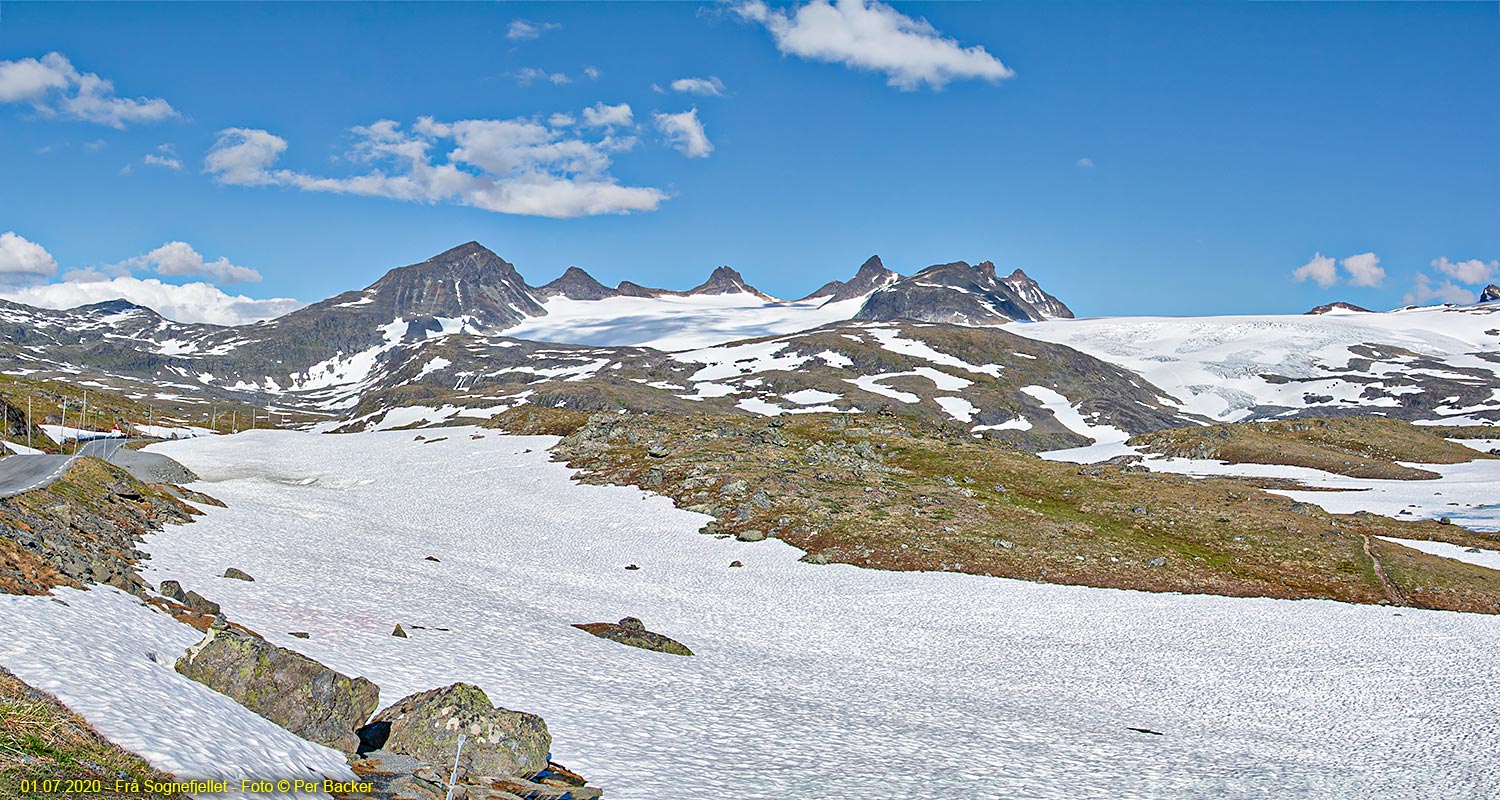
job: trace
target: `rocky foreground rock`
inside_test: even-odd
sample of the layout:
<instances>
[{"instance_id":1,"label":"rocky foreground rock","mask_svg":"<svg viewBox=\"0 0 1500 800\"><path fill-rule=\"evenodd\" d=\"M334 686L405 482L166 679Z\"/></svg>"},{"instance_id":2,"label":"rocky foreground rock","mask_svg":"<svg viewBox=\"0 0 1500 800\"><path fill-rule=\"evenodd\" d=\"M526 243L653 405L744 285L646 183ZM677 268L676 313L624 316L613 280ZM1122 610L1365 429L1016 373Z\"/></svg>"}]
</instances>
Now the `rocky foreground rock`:
<instances>
[{"instance_id":1,"label":"rocky foreground rock","mask_svg":"<svg viewBox=\"0 0 1500 800\"><path fill-rule=\"evenodd\" d=\"M459 776L518 776L534 774L546 768L551 747L551 736L543 719L536 715L495 706L482 689L471 684L457 683L407 696L379 713L362 732L366 746L410 757L427 764L452 766L459 734L466 735L466 740L458 764Z\"/></svg>"},{"instance_id":2,"label":"rocky foreground rock","mask_svg":"<svg viewBox=\"0 0 1500 800\"><path fill-rule=\"evenodd\" d=\"M278 647L242 629L215 622L202 640L176 662L176 671L226 695L257 714L310 741L352 754L359 746L357 732L378 705L379 687L363 677L350 678L294 651Z\"/></svg>"}]
</instances>

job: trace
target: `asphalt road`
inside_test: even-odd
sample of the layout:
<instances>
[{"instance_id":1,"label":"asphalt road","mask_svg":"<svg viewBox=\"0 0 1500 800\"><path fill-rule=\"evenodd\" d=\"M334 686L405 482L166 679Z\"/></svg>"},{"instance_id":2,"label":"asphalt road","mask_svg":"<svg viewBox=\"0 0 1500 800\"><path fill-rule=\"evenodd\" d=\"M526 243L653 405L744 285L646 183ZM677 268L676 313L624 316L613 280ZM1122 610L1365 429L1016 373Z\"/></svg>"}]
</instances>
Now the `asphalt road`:
<instances>
[{"instance_id":1,"label":"asphalt road","mask_svg":"<svg viewBox=\"0 0 1500 800\"><path fill-rule=\"evenodd\" d=\"M46 485L60 477L72 460L72 455L11 455L0 459L0 498L7 497ZM108 460L129 440L121 439L99 439L86 442L79 447L78 455L92 455Z\"/></svg>"}]
</instances>

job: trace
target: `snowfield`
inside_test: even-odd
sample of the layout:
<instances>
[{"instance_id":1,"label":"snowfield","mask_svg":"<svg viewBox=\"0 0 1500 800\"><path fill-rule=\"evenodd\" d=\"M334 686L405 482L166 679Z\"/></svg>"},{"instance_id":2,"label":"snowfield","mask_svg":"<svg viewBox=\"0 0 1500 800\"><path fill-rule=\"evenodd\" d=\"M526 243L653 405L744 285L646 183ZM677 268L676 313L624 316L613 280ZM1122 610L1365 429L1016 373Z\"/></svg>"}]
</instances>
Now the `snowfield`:
<instances>
[{"instance_id":1,"label":"snowfield","mask_svg":"<svg viewBox=\"0 0 1500 800\"><path fill-rule=\"evenodd\" d=\"M1441 375L1442 371L1410 368L1411 356L1394 354L1372 361L1368 373L1354 372L1360 377L1378 379L1374 383L1344 379L1352 360L1360 357L1350 348L1370 344L1398 347L1460 367L1500 375L1500 362L1486 360L1474 354L1500 352L1500 306L1426 307L1382 313L1192 317L1129 317L1055 320L1007 324L1004 329L1018 335L1068 346L1137 373L1181 401L1181 410L1223 421L1244 420L1255 406L1300 408L1396 405L1394 397L1375 401L1360 398L1367 388L1382 388L1379 378L1389 375ZM1465 425L1473 411L1500 409L1500 396L1479 407L1440 409L1443 422ZM1274 383L1262 377L1266 372L1300 380ZM1471 376L1448 372L1443 377L1474 380ZM1308 394L1328 396L1330 400L1309 401ZM1420 388L1397 386L1393 394Z\"/></svg>"},{"instance_id":2,"label":"snowfield","mask_svg":"<svg viewBox=\"0 0 1500 800\"><path fill-rule=\"evenodd\" d=\"M1334 603L1158 594L1059 586L941 573L893 573L800 563L800 552L783 543L718 540L694 532L709 519L632 488L578 485L544 451L554 440L456 428L437 431L319 435L264 431L154 445L205 478L196 486L230 505L149 538L148 581L173 578L221 603L229 617L348 674L365 675L380 685L382 707L412 692L461 680L477 683L500 705L543 714L555 738L554 756L620 800L703 797L731 800L965 798L1371 798L1453 800L1500 796L1500 659L1500 617ZM283 773L328 765L326 750L296 743L165 666L198 636L112 589L47 598L0 597L0 659L25 679L57 693L114 739L183 774ZM628 615L690 646L698 655L685 659L624 647L568 627ZM230 565L251 573L254 583L217 578ZM412 638L389 636L398 621Z\"/></svg>"},{"instance_id":3,"label":"snowfield","mask_svg":"<svg viewBox=\"0 0 1500 800\"><path fill-rule=\"evenodd\" d=\"M506 336L537 341L604 346L644 346L666 351L690 350L743 339L796 332L851 318L862 307L864 297L826 304L818 297L809 302L770 302L750 293L715 295L667 296L653 298L617 297L583 302L558 296L545 301L546 316L528 318L503 332Z\"/></svg>"}]
</instances>

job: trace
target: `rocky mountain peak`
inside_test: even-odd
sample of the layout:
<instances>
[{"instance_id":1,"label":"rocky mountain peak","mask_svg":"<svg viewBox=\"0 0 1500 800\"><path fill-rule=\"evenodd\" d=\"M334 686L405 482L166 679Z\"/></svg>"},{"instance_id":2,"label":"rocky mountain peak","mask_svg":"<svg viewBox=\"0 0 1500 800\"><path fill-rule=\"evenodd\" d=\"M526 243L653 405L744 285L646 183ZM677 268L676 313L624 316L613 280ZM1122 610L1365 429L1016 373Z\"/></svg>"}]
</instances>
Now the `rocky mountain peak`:
<instances>
[{"instance_id":1,"label":"rocky mountain peak","mask_svg":"<svg viewBox=\"0 0 1500 800\"><path fill-rule=\"evenodd\" d=\"M401 318L473 316L482 326L507 327L526 317L544 314L544 309L512 265L478 243L471 241L419 263L393 269L363 292L383 314Z\"/></svg>"},{"instance_id":2,"label":"rocky mountain peak","mask_svg":"<svg viewBox=\"0 0 1500 800\"><path fill-rule=\"evenodd\" d=\"M716 295L746 293L755 295L763 298L767 296L747 284L737 271L727 266L721 266L713 270L707 281L687 291L686 295Z\"/></svg>"},{"instance_id":3,"label":"rocky mountain peak","mask_svg":"<svg viewBox=\"0 0 1500 800\"><path fill-rule=\"evenodd\" d=\"M1014 321L1037 321L1059 317L1071 318L1074 314L1060 301L1043 291L1037 283L1019 270L1002 281L998 276L993 262L985 261L975 265L960 261L930 266L909 277L901 279L873 293L856 315L855 319L878 320L904 319L972 325L991 325Z\"/></svg>"},{"instance_id":4,"label":"rocky mountain peak","mask_svg":"<svg viewBox=\"0 0 1500 800\"><path fill-rule=\"evenodd\" d=\"M575 300L597 300L620 296L622 292L610 288L600 283L584 270L575 266L570 266L563 274L553 281L534 290L536 295L545 299L560 296Z\"/></svg>"},{"instance_id":5,"label":"rocky mountain peak","mask_svg":"<svg viewBox=\"0 0 1500 800\"><path fill-rule=\"evenodd\" d=\"M1319 315L1338 312L1347 312L1370 313L1370 310L1353 304L1341 301L1320 305L1313 308L1306 312L1305 315Z\"/></svg>"},{"instance_id":6,"label":"rocky mountain peak","mask_svg":"<svg viewBox=\"0 0 1500 800\"><path fill-rule=\"evenodd\" d=\"M1500 301L1500 285L1490 284L1482 291L1478 302L1484 303Z\"/></svg>"},{"instance_id":7,"label":"rocky mountain peak","mask_svg":"<svg viewBox=\"0 0 1500 800\"><path fill-rule=\"evenodd\" d=\"M867 259L849 281L834 280L825 284L801 300L822 299L824 305L863 297L900 279L900 275L886 268L877 254Z\"/></svg>"}]
</instances>

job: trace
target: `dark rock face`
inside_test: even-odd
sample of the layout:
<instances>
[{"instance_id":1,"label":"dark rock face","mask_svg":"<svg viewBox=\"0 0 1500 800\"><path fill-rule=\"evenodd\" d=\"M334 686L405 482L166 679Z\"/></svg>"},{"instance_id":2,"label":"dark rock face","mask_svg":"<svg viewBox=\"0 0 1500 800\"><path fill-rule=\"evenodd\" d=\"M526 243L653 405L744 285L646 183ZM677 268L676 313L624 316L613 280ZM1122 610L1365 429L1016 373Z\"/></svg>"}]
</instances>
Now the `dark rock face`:
<instances>
[{"instance_id":1,"label":"dark rock face","mask_svg":"<svg viewBox=\"0 0 1500 800\"><path fill-rule=\"evenodd\" d=\"M708 280L683 294L690 295L720 295L746 293L768 300L773 299L749 285L737 271L727 266L720 266L713 271Z\"/></svg>"},{"instance_id":2,"label":"dark rock face","mask_svg":"<svg viewBox=\"0 0 1500 800\"><path fill-rule=\"evenodd\" d=\"M1331 303L1317 306L1304 313L1307 315L1320 315L1336 311L1341 311L1367 313L1372 313L1370 310L1356 305L1341 301Z\"/></svg>"},{"instance_id":3,"label":"dark rock face","mask_svg":"<svg viewBox=\"0 0 1500 800\"><path fill-rule=\"evenodd\" d=\"M242 630L218 623L176 663L176 671L228 696L255 713L308 740L352 754L360 744L356 734L378 705L379 688L368 679L347 677L302 654L275 646Z\"/></svg>"},{"instance_id":4,"label":"dark rock face","mask_svg":"<svg viewBox=\"0 0 1500 800\"><path fill-rule=\"evenodd\" d=\"M228 567L222 577L239 580L253 582L255 579L247 573L235 567Z\"/></svg>"},{"instance_id":5,"label":"dark rock face","mask_svg":"<svg viewBox=\"0 0 1500 800\"><path fill-rule=\"evenodd\" d=\"M1484 303L1500 301L1500 285L1490 284L1483 289L1479 298L1479 303Z\"/></svg>"},{"instance_id":6,"label":"dark rock face","mask_svg":"<svg viewBox=\"0 0 1500 800\"><path fill-rule=\"evenodd\" d=\"M824 304L839 302L866 296L899 280L902 276L884 267L880 257L876 255L869 258L849 281L830 281L803 299L804 301L816 298L825 298Z\"/></svg>"},{"instance_id":7,"label":"dark rock face","mask_svg":"<svg viewBox=\"0 0 1500 800\"><path fill-rule=\"evenodd\" d=\"M860 320L887 320L902 319L970 325L995 325L1013 321L1037 321L1058 317L1071 318L1074 314L1059 301L1043 290L1019 269L1003 280L998 277L991 261L972 266L964 261L929 267L873 293L854 318Z\"/></svg>"},{"instance_id":8,"label":"dark rock face","mask_svg":"<svg viewBox=\"0 0 1500 800\"><path fill-rule=\"evenodd\" d=\"M560 277L534 290L535 295L542 298L548 298L560 296L575 300L599 300L619 296L622 292L602 285L585 271L575 266L570 266Z\"/></svg>"},{"instance_id":9,"label":"dark rock face","mask_svg":"<svg viewBox=\"0 0 1500 800\"><path fill-rule=\"evenodd\" d=\"M467 736L459 761L459 774L479 776L521 776L534 774L546 768L552 739L541 716L495 707L480 687L461 682L406 697L376 715L370 727L388 723L388 735L380 747L388 752L409 756L425 764L440 765L445 772L452 767L459 732Z\"/></svg>"},{"instance_id":10,"label":"dark rock face","mask_svg":"<svg viewBox=\"0 0 1500 800\"><path fill-rule=\"evenodd\" d=\"M583 630L595 636L631 646L663 653L682 656L693 656L692 651L680 643L664 635L646 630L641 620L633 617L626 617L615 623L602 623L574 624L573 627Z\"/></svg>"},{"instance_id":11,"label":"dark rock face","mask_svg":"<svg viewBox=\"0 0 1500 800\"><path fill-rule=\"evenodd\" d=\"M618 296L652 298L675 293L665 290L647 287L628 281L622 281L617 286L615 290Z\"/></svg>"},{"instance_id":12,"label":"dark rock face","mask_svg":"<svg viewBox=\"0 0 1500 800\"><path fill-rule=\"evenodd\" d=\"M386 306L391 313L382 315L388 320L392 315L409 319L422 316L443 317L473 316L486 326L503 327L516 323L526 317L541 315L544 311L513 266L476 242L469 242L418 264L394 269L370 286L367 292L376 296L373 305Z\"/></svg>"}]
</instances>

